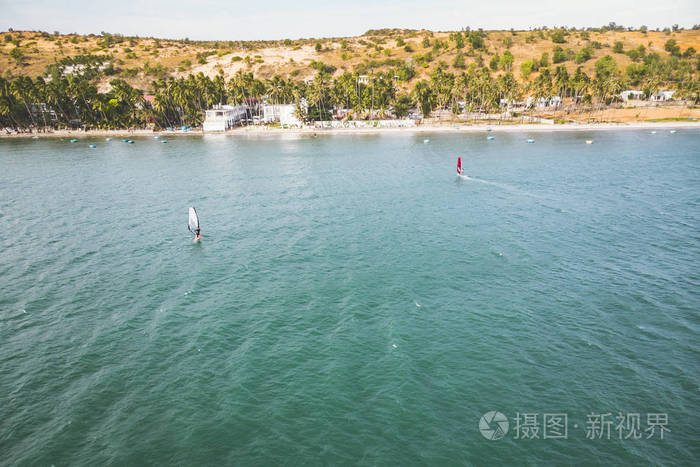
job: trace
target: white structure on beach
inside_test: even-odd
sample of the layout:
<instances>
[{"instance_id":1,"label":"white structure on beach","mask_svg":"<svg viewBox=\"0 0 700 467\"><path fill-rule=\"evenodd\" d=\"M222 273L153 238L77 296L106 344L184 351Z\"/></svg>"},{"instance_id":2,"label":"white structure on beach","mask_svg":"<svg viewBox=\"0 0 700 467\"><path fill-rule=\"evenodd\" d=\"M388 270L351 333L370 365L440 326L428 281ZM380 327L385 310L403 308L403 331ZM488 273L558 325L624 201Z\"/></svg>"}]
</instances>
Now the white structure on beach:
<instances>
[{"instance_id":1,"label":"white structure on beach","mask_svg":"<svg viewBox=\"0 0 700 467\"><path fill-rule=\"evenodd\" d=\"M652 101L668 101L673 99L673 95L676 91L661 91L657 93L652 95L649 100Z\"/></svg>"},{"instance_id":2,"label":"white structure on beach","mask_svg":"<svg viewBox=\"0 0 700 467\"><path fill-rule=\"evenodd\" d=\"M559 107L562 103L561 97L557 96L553 96L548 98L541 97L536 99L533 97L528 97L525 102L525 107L531 107L533 106L537 108Z\"/></svg>"},{"instance_id":3,"label":"white structure on beach","mask_svg":"<svg viewBox=\"0 0 700 467\"><path fill-rule=\"evenodd\" d=\"M620 93L620 95L623 101L634 100L638 100L642 99L644 95L644 91L634 90L626 90Z\"/></svg>"},{"instance_id":4,"label":"white structure on beach","mask_svg":"<svg viewBox=\"0 0 700 467\"><path fill-rule=\"evenodd\" d=\"M526 107L526 102L524 101L518 101L514 99L510 99L501 98L500 101L500 105L502 108L506 108L510 109L513 108L521 108ZM462 102L459 102L460 106L462 106Z\"/></svg>"},{"instance_id":5,"label":"white structure on beach","mask_svg":"<svg viewBox=\"0 0 700 467\"><path fill-rule=\"evenodd\" d=\"M406 119L386 120L343 120L321 121L314 121L314 127L317 128L332 129L355 128L408 128L417 126L415 120L410 118Z\"/></svg>"},{"instance_id":6,"label":"white structure on beach","mask_svg":"<svg viewBox=\"0 0 700 467\"><path fill-rule=\"evenodd\" d=\"M234 106L228 105L219 105L210 110L206 110L206 116L203 125L203 131L225 131L234 126L246 118L247 112L247 106L243 105Z\"/></svg>"},{"instance_id":7,"label":"white structure on beach","mask_svg":"<svg viewBox=\"0 0 700 467\"><path fill-rule=\"evenodd\" d=\"M304 123L297 117L296 104L265 104L262 106L263 110L263 122L268 123L279 122L282 126L301 127ZM305 104L302 101L302 106Z\"/></svg>"}]
</instances>

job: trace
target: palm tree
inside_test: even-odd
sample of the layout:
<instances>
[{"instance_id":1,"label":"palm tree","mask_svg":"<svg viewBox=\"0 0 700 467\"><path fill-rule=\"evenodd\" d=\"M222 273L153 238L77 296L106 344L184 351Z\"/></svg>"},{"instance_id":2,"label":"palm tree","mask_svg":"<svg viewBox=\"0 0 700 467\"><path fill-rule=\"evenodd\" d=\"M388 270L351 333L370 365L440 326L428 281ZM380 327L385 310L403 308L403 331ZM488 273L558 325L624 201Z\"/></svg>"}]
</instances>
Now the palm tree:
<instances>
[{"instance_id":1,"label":"palm tree","mask_svg":"<svg viewBox=\"0 0 700 467\"><path fill-rule=\"evenodd\" d=\"M414 101L420 108L424 118L428 117L433 109L435 104L435 97L432 89L429 83L424 80L419 80L415 85L412 94Z\"/></svg>"}]
</instances>

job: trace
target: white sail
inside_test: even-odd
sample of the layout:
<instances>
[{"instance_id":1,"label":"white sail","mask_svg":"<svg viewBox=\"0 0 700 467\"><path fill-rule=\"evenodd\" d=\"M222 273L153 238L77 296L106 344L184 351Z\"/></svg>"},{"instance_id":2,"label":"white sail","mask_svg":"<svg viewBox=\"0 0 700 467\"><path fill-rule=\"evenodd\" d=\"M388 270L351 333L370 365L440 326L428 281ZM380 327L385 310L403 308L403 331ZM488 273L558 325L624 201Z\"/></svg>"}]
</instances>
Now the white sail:
<instances>
[{"instance_id":1,"label":"white sail","mask_svg":"<svg viewBox=\"0 0 700 467\"><path fill-rule=\"evenodd\" d=\"M200 228L199 220L198 216L194 207L190 207L189 212L188 227L190 231L194 232L198 229Z\"/></svg>"}]
</instances>

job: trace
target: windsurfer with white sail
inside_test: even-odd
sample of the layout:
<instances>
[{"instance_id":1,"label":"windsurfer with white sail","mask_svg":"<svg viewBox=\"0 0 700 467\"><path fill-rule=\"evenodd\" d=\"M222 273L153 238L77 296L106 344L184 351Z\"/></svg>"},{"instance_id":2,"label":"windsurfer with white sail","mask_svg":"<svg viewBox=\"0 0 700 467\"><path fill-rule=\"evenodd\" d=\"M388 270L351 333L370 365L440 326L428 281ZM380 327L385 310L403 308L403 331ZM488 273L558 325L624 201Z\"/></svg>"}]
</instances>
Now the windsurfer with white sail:
<instances>
[{"instance_id":1,"label":"windsurfer with white sail","mask_svg":"<svg viewBox=\"0 0 700 467\"><path fill-rule=\"evenodd\" d=\"M195 234L193 242L198 242L202 238L200 225L198 216L196 211L194 207L190 207L189 210L188 226L188 230Z\"/></svg>"}]
</instances>

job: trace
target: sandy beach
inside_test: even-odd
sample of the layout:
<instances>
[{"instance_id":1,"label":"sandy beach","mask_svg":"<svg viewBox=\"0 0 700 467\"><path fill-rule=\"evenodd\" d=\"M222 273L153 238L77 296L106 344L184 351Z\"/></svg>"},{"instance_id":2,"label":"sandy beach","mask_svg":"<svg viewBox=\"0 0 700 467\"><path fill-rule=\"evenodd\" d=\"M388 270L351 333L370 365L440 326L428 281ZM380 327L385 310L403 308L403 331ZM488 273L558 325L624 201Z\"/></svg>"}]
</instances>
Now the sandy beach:
<instances>
[{"instance_id":1,"label":"sandy beach","mask_svg":"<svg viewBox=\"0 0 700 467\"><path fill-rule=\"evenodd\" d=\"M155 131L148 129L122 130L59 130L51 132L31 133L0 133L0 138L83 138L110 137L115 138L153 136L163 136L167 137L201 135L205 134L233 136L268 135L283 135L306 134L315 135L364 134L439 133L478 132L484 131L503 132L541 132L564 131L587 131L637 129L700 129L700 122L694 121L676 121L672 122L638 122L587 124L495 124L491 125L481 124L440 124L420 125L408 128L340 128L326 129L310 127L298 128L282 128L262 126L239 127L223 132L204 133L200 128L187 131Z\"/></svg>"}]
</instances>

